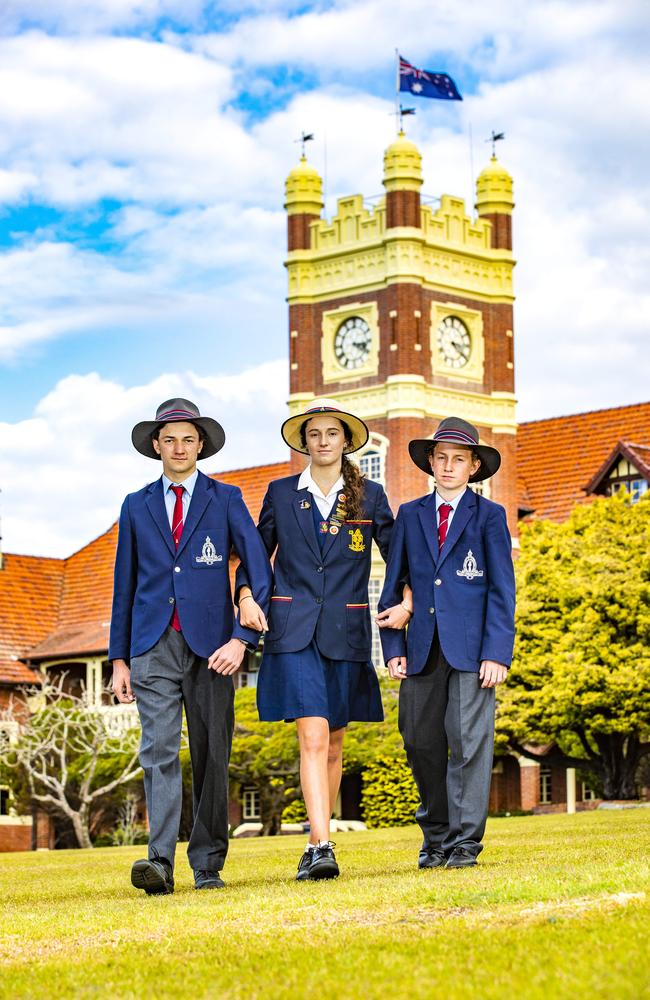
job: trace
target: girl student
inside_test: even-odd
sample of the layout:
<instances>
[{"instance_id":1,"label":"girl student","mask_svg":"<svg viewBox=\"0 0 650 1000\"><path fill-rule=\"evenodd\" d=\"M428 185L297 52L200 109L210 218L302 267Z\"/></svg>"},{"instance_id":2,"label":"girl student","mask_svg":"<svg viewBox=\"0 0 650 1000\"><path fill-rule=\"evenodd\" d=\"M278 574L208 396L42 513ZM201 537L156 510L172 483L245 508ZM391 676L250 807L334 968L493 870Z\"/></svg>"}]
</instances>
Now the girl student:
<instances>
[{"instance_id":1,"label":"girl student","mask_svg":"<svg viewBox=\"0 0 650 1000\"><path fill-rule=\"evenodd\" d=\"M261 721L296 721L300 752L300 781L310 825L310 838L298 865L298 881L338 877L339 869L329 837L330 820L341 782L343 744L346 726L352 721L377 722L383 719L380 689L371 658L371 628L368 594L373 539L386 561L394 519L382 486L365 478L347 456L365 446L369 435L367 424L329 399L320 399L284 422L280 431L289 448L309 456L310 463L301 474L270 482L257 526L270 557L275 553L273 593L268 621L253 598L243 570L238 571L238 595L241 625L266 632L257 690L258 709ZM412 609L410 589L405 586L402 603L389 610L391 627L402 628L409 619Z\"/></svg>"}]
</instances>

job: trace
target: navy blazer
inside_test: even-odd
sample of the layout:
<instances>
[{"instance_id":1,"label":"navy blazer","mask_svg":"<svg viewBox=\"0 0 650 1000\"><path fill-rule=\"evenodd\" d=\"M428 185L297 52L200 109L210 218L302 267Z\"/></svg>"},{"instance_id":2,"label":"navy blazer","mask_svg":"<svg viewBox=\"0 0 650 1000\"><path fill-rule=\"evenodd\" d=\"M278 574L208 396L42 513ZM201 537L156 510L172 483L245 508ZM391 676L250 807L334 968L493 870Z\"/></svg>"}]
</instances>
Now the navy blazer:
<instances>
[{"instance_id":1,"label":"navy blazer","mask_svg":"<svg viewBox=\"0 0 650 1000\"><path fill-rule=\"evenodd\" d=\"M268 557L238 488L217 482L199 472L187 513L179 546L175 548L165 505L161 479L126 497L121 510L115 568L113 605L108 659L125 659L142 654L154 646L169 624L176 603L183 634L192 651L202 657L208 657L233 636L256 645L259 637L256 632L241 627L235 619L230 586L229 559L232 546L247 568L255 598L262 608L268 608L272 577Z\"/></svg>"},{"instance_id":2,"label":"navy blazer","mask_svg":"<svg viewBox=\"0 0 650 1000\"><path fill-rule=\"evenodd\" d=\"M462 671L479 672L481 661L488 659L510 666L514 640L515 586L511 540L503 507L467 489L456 508L441 554L438 545L435 493L401 505L395 523L379 610L385 610L401 600L403 584L406 579L413 589L414 612L404 639L404 630L381 629L384 659L407 655L407 674L419 674L426 663L436 626L443 655L452 667Z\"/></svg>"},{"instance_id":3,"label":"navy blazer","mask_svg":"<svg viewBox=\"0 0 650 1000\"><path fill-rule=\"evenodd\" d=\"M270 607L269 630L264 639L265 652L280 653L297 651L306 647L314 637L322 654L334 660L366 661L370 659L372 638L368 595L372 542L376 541L383 558L387 557L394 519L383 488L375 482L365 480L362 518L344 522L337 535L328 534L321 552L312 509L314 498L306 488L298 489L299 475L270 482L261 511L258 528L269 556L275 552L273 594ZM246 574L240 569L237 578L237 587L247 583Z\"/></svg>"}]
</instances>

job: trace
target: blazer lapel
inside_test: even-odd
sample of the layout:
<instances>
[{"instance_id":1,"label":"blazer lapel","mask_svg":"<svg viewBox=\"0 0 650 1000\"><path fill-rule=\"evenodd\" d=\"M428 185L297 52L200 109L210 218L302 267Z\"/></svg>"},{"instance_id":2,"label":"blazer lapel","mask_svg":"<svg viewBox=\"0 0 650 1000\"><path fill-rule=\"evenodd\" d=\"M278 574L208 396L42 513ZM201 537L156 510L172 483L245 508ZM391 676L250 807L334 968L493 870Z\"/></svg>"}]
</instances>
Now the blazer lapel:
<instances>
[{"instance_id":1,"label":"blazer lapel","mask_svg":"<svg viewBox=\"0 0 650 1000\"><path fill-rule=\"evenodd\" d=\"M315 529L313 514L311 507L315 501L307 488L295 490L293 501L293 510L303 535L308 545L320 561L322 556ZM306 500L309 505L306 507L302 506Z\"/></svg>"},{"instance_id":2,"label":"blazer lapel","mask_svg":"<svg viewBox=\"0 0 650 1000\"><path fill-rule=\"evenodd\" d=\"M208 504L211 502L210 481L207 477L199 473L192 495L182 532L177 552L177 555L181 553L199 522Z\"/></svg>"},{"instance_id":3,"label":"blazer lapel","mask_svg":"<svg viewBox=\"0 0 650 1000\"><path fill-rule=\"evenodd\" d=\"M472 490L467 488L465 493L461 499L455 512L437 564L438 570L459 539L467 524L473 515L477 505L476 496Z\"/></svg>"},{"instance_id":4,"label":"blazer lapel","mask_svg":"<svg viewBox=\"0 0 650 1000\"><path fill-rule=\"evenodd\" d=\"M162 538L172 554L176 553L164 499L163 490L162 477L150 486L145 501L153 520L161 534Z\"/></svg>"},{"instance_id":5,"label":"blazer lapel","mask_svg":"<svg viewBox=\"0 0 650 1000\"><path fill-rule=\"evenodd\" d=\"M432 557L434 565L438 563L439 553L435 498L435 492L422 500L418 511L418 516L422 527L426 542Z\"/></svg>"}]
</instances>

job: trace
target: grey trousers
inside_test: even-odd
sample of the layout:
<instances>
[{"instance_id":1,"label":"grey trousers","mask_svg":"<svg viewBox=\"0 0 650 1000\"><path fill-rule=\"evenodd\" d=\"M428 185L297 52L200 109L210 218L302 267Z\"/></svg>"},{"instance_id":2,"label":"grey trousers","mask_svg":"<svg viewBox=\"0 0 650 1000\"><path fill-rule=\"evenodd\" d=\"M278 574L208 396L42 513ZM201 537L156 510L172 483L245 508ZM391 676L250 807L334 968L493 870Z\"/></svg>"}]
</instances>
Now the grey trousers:
<instances>
[{"instance_id":1,"label":"grey trousers","mask_svg":"<svg viewBox=\"0 0 650 1000\"><path fill-rule=\"evenodd\" d=\"M182 781L179 756L183 705L186 713L192 770L194 822L188 848L188 860L193 869L221 870L228 850L228 768L234 724L234 686L232 677L218 674L207 668L207 660L194 654L183 637L170 626L151 650L131 659L131 682L142 727L139 759L144 771L144 784L150 827L149 858L161 857L173 864L181 817Z\"/></svg>"},{"instance_id":2,"label":"grey trousers","mask_svg":"<svg viewBox=\"0 0 650 1000\"><path fill-rule=\"evenodd\" d=\"M458 845L476 854L480 854L487 817L493 758L495 702L495 688L481 688L478 674L453 670L442 654L436 633L423 673L406 677L401 683L399 701L399 727L421 801L415 817L424 834L424 847L440 849L447 855Z\"/></svg>"}]
</instances>

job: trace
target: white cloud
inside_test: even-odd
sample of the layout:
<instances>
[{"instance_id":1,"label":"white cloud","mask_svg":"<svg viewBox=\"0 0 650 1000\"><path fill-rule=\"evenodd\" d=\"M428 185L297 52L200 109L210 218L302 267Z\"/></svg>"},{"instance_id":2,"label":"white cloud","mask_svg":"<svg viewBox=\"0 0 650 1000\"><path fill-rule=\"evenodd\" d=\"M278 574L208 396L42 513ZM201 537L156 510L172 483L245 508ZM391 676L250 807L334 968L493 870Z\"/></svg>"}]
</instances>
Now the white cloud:
<instances>
[{"instance_id":1,"label":"white cloud","mask_svg":"<svg viewBox=\"0 0 650 1000\"><path fill-rule=\"evenodd\" d=\"M124 495L140 488L160 475L161 465L138 454L131 445L130 430L140 420L153 419L157 406L166 399L180 396L194 400L203 414L217 418L226 431L226 445L219 454L199 464L206 473L284 460L288 454L278 431L286 413L288 382L286 362L278 361L251 368L235 376L208 376L189 371L177 374L163 374L150 383L129 388L101 378L98 374L66 377L38 404L31 418L14 424L0 423L2 446L2 517L4 550L29 554L66 556L108 528L116 519Z\"/></svg>"}]
</instances>

